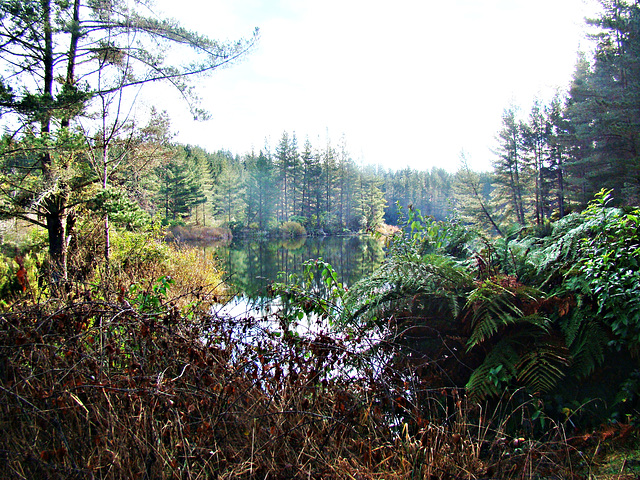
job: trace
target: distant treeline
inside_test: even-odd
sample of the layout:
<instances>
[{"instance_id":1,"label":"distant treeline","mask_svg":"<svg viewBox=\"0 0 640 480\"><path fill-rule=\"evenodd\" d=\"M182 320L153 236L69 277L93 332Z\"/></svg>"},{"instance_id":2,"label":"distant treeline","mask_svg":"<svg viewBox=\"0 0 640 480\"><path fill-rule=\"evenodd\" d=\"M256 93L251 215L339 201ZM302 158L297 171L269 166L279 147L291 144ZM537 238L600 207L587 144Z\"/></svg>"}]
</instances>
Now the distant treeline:
<instances>
[{"instance_id":1,"label":"distant treeline","mask_svg":"<svg viewBox=\"0 0 640 480\"><path fill-rule=\"evenodd\" d=\"M299 222L309 232L337 233L371 230L382 223L395 224L398 218L398 205L418 208L426 214L442 219L450 213L453 206L451 202L454 175L442 169L435 168L430 171L419 171L408 168L396 172L379 167L358 165L349 155L344 147L328 144L322 147L315 147L307 140L300 148L296 136L285 132L274 151L267 149L240 156L223 151L209 153L199 147L180 145L173 145L171 160L159 165L155 172L156 180L152 196L157 200L149 205L170 222L188 221L199 224L223 223L234 229L244 228L263 232L289 221Z\"/></svg>"},{"instance_id":2,"label":"distant treeline","mask_svg":"<svg viewBox=\"0 0 640 480\"><path fill-rule=\"evenodd\" d=\"M582 210L599 190L610 189L618 203L636 205L640 203L640 34L640 7L635 1L602 2L602 16L586 21L594 30L592 37L596 42L594 57L579 54L573 78L566 92L548 102L536 101L524 116L515 104L505 109L501 128L497 133L492 159L493 171L477 172L470 169L463 154L456 174L439 168L423 171L407 168L397 171L354 163L342 141L337 145L312 145L308 140L300 147L295 135L284 133L273 152L268 148L239 157L223 152L209 154L197 148L178 146L172 164L159 174L168 176L163 191L164 216L176 221L186 216L199 222L222 220L228 224L263 230L290 220L296 220L308 229L331 233L372 229L381 222L397 224L399 215L397 205L416 208L438 220L452 215L462 221L482 226L499 233L509 224L541 225L574 211ZM398 158L396 164L403 164L405 159Z\"/></svg>"},{"instance_id":3,"label":"distant treeline","mask_svg":"<svg viewBox=\"0 0 640 480\"><path fill-rule=\"evenodd\" d=\"M284 132L277 145L239 155L223 151L211 153L198 147L173 144L168 115L152 111L146 127L109 111L112 89L101 93L103 102L90 102L86 95L71 95L73 84L57 92L56 102L51 103L50 95L18 94L20 82L13 87L0 83L4 100L2 123L7 133L13 121L25 122L16 132L4 134L0 142L0 219L21 219L47 229L51 252L64 265L66 241L79 219L89 210L104 218L107 238L110 224L133 227L152 215L160 215L165 222L211 225L263 232L278 228L294 232L340 233L371 230L381 223L397 224L398 206L415 208L437 220L452 216L465 222L482 225L498 233L511 223L540 225L582 208L603 188L612 190L617 203L640 204L640 34L640 7L635 1L602 2L602 16L587 22L594 29L595 53L592 59L580 54L568 91L546 103L538 100L525 116L516 105L505 109L502 125L497 133L491 172L473 172L462 155L456 174L437 167L425 172L413 169L391 170L354 161L347 150L345 141L312 143L307 139L301 144L294 133ZM17 44L14 54L21 58L23 43ZM396 166L408 163L406 158L393 158ZM79 119L90 106L93 117ZM53 72L41 75L51 83ZM90 120L102 117L102 127ZM31 75L31 65L21 73ZM435 165L439 159L424 158ZM50 53L44 44L41 55Z\"/></svg>"}]
</instances>

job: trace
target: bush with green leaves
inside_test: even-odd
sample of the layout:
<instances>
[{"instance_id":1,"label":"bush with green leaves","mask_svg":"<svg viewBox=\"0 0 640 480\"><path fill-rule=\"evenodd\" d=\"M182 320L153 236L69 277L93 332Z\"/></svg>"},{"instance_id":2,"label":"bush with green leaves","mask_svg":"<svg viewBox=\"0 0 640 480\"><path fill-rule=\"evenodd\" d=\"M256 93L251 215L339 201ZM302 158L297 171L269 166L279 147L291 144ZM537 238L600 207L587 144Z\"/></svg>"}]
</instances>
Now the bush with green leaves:
<instances>
[{"instance_id":1,"label":"bush with green leaves","mask_svg":"<svg viewBox=\"0 0 640 480\"><path fill-rule=\"evenodd\" d=\"M306 235L306 231L303 225L295 221L286 221L280 225L279 231L281 236L288 237L300 237Z\"/></svg>"},{"instance_id":2,"label":"bush with green leaves","mask_svg":"<svg viewBox=\"0 0 640 480\"><path fill-rule=\"evenodd\" d=\"M589 236L582 241L581 248L582 257L576 268L583 277L582 289L590 292L596 307L595 313L610 330L613 335L612 342L618 348L631 348L635 350L640 347L640 208L619 209L606 207L612 200L610 192L602 191L589 206L584 213L589 223Z\"/></svg>"}]
</instances>

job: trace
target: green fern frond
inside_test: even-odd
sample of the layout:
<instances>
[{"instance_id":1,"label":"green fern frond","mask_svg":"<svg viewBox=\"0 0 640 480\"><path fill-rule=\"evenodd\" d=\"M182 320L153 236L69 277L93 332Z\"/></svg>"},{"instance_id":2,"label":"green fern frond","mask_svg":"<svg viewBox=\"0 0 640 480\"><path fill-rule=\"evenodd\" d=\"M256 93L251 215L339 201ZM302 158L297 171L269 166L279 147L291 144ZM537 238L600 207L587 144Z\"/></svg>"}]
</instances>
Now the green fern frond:
<instances>
[{"instance_id":1,"label":"green fern frond","mask_svg":"<svg viewBox=\"0 0 640 480\"><path fill-rule=\"evenodd\" d=\"M469 294L466 307L472 312L471 319L472 332L468 342L468 348L470 349L496 334L499 329L521 321L530 322L529 318L546 318L534 314L525 316L522 309L525 305L536 303L543 294L536 289L519 284L504 286L495 279L484 282Z\"/></svg>"},{"instance_id":2,"label":"green fern frond","mask_svg":"<svg viewBox=\"0 0 640 480\"><path fill-rule=\"evenodd\" d=\"M445 300L445 302L433 301L433 308L442 309L444 304L449 310L449 315L456 316L461 309L462 292L469 290L472 284L472 275L451 258L438 255L428 255L419 259L414 257L400 256L391 257L371 275L355 284L346 295L341 323L365 323L390 311L395 307L401 306L417 295L432 297L436 300Z\"/></svg>"},{"instance_id":3,"label":"green fern frond","mask_svg":"<svg viewBox=\"0 0 640 480\"><path fill-rule=\"evenodd\" d=\"M567 369L571 362L571 355L566 347L548 334L548 320L541 317L532 316L521 319L516 332L512 332L504 337L493 346L481 365L474 370L466 386L470 396L475 399L481 400L487 397L500 394L506 386L515 381L534 391L550 391L566 373Z\"/></svg>"},{"instance_id":4,"label":"green fern frond","mask_svg":"<svg viewBox=\"0 0 640 480\"><path fill-rule=\"evenodd\" d=\"M553 389L564 376L570 364L570 354L567 347L558 342L554 342L551 338L546 341L538 343L535 348L524 353L516 368L518 372L517 380L533 391L547 392Z\"/></svg>"},{"instance_id":5,"label":"green fern frond","mask_svg":"<svg viewBox=\"0 0 640 480\"><path fill-rule=\"evenodd\" d=\"M566 322L561 325L562 330L566 340L566 343L573 359L572 370L575 375L579 377L584 377L592 373L594 369L604 361L605 351L608 341L608 337L604 328L601 323L593 316L583 310L576 309Z\"/></svg>"},{"instance_id":6,"label":"green fern frond","mask_svg":"<svg viewBox=\"0 0 640 480\"><path fill-rule=\"evenodd\" d=\"M474 370L467 383L466 388L471 398L477 400L481 400L487 397L492 396L499 395L504 388L505 383L509 382L517 373L516 366L520 359L515 346L510 337L498 342L485 358L483 363Z\"/></svg>"},{"instance_id":7,"label":"green fern frond","mask_svg":"<svg viewBox=\"0 0 640 480\"><path fill-rule=\"evenodd\" d=\"M485 304L474 313L472 323L472 333L468 341L468 350L490 338L502 327L515 323L521 316L521 312L512 304L502 298L496 298L490 303Z\"/></svg>"}]
</instances>

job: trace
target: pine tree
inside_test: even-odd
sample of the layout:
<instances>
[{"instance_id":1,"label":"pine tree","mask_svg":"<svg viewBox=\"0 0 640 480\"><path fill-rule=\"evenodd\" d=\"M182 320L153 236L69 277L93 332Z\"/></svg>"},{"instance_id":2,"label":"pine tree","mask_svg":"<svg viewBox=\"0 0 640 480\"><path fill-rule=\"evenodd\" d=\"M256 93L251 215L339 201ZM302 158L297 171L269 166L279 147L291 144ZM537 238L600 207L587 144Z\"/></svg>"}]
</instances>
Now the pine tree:
<instances>
[{"instance_id":1,"label":"pine tree","mask_svg":"<svg viewBox=\"0 0 640 480\"><path fill-rule=\"evenodd\" d=\"M525 179L522 152L522 124L517 118L517 110L514 106L503 111L503 126L498 135L499 146L497 152L498 158L494 161L495 179L497 187L493 194L502 199L507 214L513 216L516 222L522 225L526 224L524 201L525 197Z\"/></svg>"},{"instance_id":2,"label":"pine tree","mask_svg":"<svg viewBox=\"0 0 640 480\"><path fill-rule=\"evenodd\" d=\"M320 213L321 183L321 167L319 162L318 155L314 153L313 148L308 138L305 142L301 156L302 181L301 190L301 205L300 216L307 218L316 217L316 223Z\"/></svg>"},{"instance_id":3,"label":"pine tree","mask_svg":"<svg viewBox=\"0 0 640 480\"><path fill-rule=\"evenodd\" d=\"M492 230L499 235L503 235L500 226L501 220L496 213L490 201L492 175L475 172L469 167L467 159L463 152L460 158L460 167L455 176L454 187L454 197L456 201L457 210L461 213L462 219L473 225L480 225L484 227L489 231Z\"/></svg>"},{"instance_id":4,"label":"pine tree","mask_svg":"<svg viewBox=\"0 0 640 480\"><path fill-rule=\"evenodd\" d=\"M228 226L234 227L244 221L245 207L244 194L245 190L244 181L244 172L242 167L237 161L223 163L222 168L214 183L212 199L214 217L218 218L225 222Z\"/></svg>"},{"instance_id":5,"label":"pine tree","mask_svg":"<svg viewBox=\"0 0 640 480\"><path fill-rule=\"evenodd\" d=\"M245 199L247 223L256 222L261 231L266 230L275 220L275 211L277 200L277 193L274 180L275 168L270 157L261 150L257 157L253 153L247 156L245 163L245 167L247 172L246 193Z\"/></svg>"},{"instance_id":6,"label":"pine tree","mask_svg":"<svg viewBox=\"0 0 640 480\"><path fill-rule=\"evenodd\" d=\"M544 222L545 216L550 218L550 209L548 200L549 190L547 179L549 157L548 146L549 124L540 100L536 99L533 105L527 122L523 124L521 129L522 145L522 159L531 175L534 193L533 204L535 222L538 226Z\"/></svg>"},{"instance_id":7,"label":"pine tree","mask_svg":"<svg viewBox=\"0 0 640 480\"><path fill-rule=\"evenodd\" d=\"M568 192L565 178L567 177L566 164L568 160L570 148L570 127L567 120L564 115L562 102L557 94L546 109L546 114L549 126L548 141L549 154L548 165L549 176L554 185L551 188L551 194L555 196L555 207L558 213L558 217L561 218L565 216L567 212L566 204Z\"/></svg>"},{"instance_id":8,"label":"pine tree","mask_svg":"<svg viewBox=\"0 0 640 480\"><path fill-rule=\"evenodd\" d=\"M359 188L357 194L357 202L355 208L356 214L359 219L358 224L361 230L372 231L377 227L382 224L384 216L384 211L386 206L386 202L381 188L382 184L382 179L376 173L373 167L361 169L359 176Z\"/></svg>"},{"instance_id":9,"label":"pine tree","mask_svg":"<svg viewBox=\"0 0 640 480\"><path fill-rule=\"evenodd\" d=\"M637 202L640 198L640 147L639 142L640 132L640 7L637 2L621 0L601 0L603 14L588 22L600 31L593 37L597 40L595 57L591 69L583 58L579 63L572 84L567 110L567 117L571 123L577 147L568 165L575 177L582 180L585 197L589 198L597 191L604 187L613 189L617 198L625 198L627 202Z\"/></svg>"},{"instance_id":10,"label":"pine tree","mask_svg":"<svg viewBox=\"0 0 640 480\"><path fill-rule=\"evenodd\" d=\"M201 172L196 166L185 154L184 150L176 149L173 157L156 168L156 174L159 180L158 203L163 207L165 220L182 221L189 217L194 206L204 203L205 196L203 190Z\"/></svg>"},{"instance_id":11,"label":"pine tree","mask_svg":"<svg viewBox=\"0 0 640 480\"><path fill-rule=\"evenodd\" d=\"M318 154L321 162L322 176L322 202L321 215L318 219L318 228L324 228L331 232L337 229L334 200L335 188L335 173L337 169L336 164L335 151L328 141L326 147Z\"/></svg>"}]
</instances>

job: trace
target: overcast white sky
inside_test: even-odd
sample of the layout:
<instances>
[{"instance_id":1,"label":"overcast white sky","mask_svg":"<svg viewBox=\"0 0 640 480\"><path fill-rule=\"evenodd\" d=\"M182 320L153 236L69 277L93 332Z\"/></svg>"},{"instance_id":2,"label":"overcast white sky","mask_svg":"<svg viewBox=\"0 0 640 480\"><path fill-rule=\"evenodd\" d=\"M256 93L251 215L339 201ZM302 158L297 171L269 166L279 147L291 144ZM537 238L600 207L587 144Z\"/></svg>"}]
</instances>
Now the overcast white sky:
<instances>
[{"instance_id":1,"label":"overcast white sky","mask_svg":"<svg viewBox=\"0 0 640 480\"><path fill-rule=\"evenodd\" d=\"M198 86L204 107L212 113L212 120L201 123L192 122L186 108L169 108L178 141L199 145L211 151L227 149L238 155L263 148L266 140L274 149L284 131L296 133L300 146L308 136L313 145L324 145L327 135L335 145L343 135L353 160L395 168L410 167L422 169L438 166L455 172L462 149L475 169L489 169L503 110L513 102L528 110L533 97L550 98L556 89L565 90L569 83L579 49L586 49L584 16L593 11L593 0L399 0L389 1L365 0L157 0L156 9L162 14L179 19L183 25L220 40L251 36L254 27L260 27L261 39L256 50L240 64L218 72Z\"/></svg>"}]
</instances>

